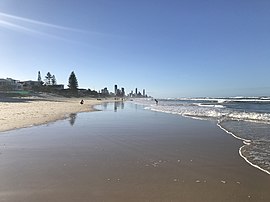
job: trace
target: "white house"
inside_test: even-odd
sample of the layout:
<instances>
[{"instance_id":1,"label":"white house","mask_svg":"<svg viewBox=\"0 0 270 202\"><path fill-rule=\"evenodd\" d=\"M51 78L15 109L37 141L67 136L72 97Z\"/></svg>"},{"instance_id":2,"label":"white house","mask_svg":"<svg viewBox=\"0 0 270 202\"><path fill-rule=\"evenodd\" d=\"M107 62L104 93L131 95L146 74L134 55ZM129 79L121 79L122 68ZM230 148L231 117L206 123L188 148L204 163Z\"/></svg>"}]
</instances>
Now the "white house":
<instances>
[{"instance_id":1,"label":"white house","mask_svg":"<svg viewBox=\"0 0 270 202\"><path fill-rule=\"evenodd\" d=\"M15 80L11 78L7 78L7 79L0 78L0 90L21 90L23 89L23 85L21 83L20 84L18 80Z\"/></svg>"}]
</instances>

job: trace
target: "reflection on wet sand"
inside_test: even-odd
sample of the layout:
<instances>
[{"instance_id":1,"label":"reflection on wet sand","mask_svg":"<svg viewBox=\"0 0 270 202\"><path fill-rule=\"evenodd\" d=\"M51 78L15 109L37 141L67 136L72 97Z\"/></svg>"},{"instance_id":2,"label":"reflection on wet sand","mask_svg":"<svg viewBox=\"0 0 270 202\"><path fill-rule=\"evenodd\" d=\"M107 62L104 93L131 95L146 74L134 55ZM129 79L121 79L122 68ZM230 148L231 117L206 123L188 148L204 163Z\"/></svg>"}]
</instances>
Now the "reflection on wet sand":
<instances>
[{"instance_id":1,"label":"reflection on wet sand","mask_svg":"<svg viewBox=\"0 0 270 202\"><path fill-rule=\"evenodd\" d=\"M66 120L56 122L48 126L40 126L5 132L0 135L0 201L15 202L70 202L107 201L111 202L164 201L193 201L222 202L233 201L243 202L252 201L261 202L270 201L269 189L270 185L270 180L266 174L248 165L238 154L239 147L243 142L236 141L218 128L214 123L161 113L154 113L149 110L143 110L143 106L119 102L108 104L108 111L78 114L70 114L68 120L71 125L75 123L74 127L70 127ZM114 104L119 113L114 113ZM122 105L125 109L121 110Z\"/></svg>"},{"instance_id":2,"label":"reflection on wet sand","mask_svg":"<svg viewBox=\"0 0 270 202\"><path fill-rule=\"evenodd\" d=\"M71 113L69 116L70 119L69 120L71 126L73 126L75 123L76 117L77 119L77 114L75 113Z\"/></svg>"},{"instance_id":3,"label":"reflection on wet sand","mask_svg":"<svg viewBox=\"0 0 270 202\"><path fill-rule=\"evenodd\" d=\"M116 113L119 108L124 109L124 102L114 102L114 110Z\"/></svg>"},{"instance_id":4,"label":"reflection on wet sand","mask_svg":"<svg viewBox=\"0 0 270 202\"><path fill-rule=\"evenodd\" d=\"M102 104L102 105L105 111L106 110L107 110L108 105L109 104L105 102L105 103Z\"/></svg>"}]
</instances>

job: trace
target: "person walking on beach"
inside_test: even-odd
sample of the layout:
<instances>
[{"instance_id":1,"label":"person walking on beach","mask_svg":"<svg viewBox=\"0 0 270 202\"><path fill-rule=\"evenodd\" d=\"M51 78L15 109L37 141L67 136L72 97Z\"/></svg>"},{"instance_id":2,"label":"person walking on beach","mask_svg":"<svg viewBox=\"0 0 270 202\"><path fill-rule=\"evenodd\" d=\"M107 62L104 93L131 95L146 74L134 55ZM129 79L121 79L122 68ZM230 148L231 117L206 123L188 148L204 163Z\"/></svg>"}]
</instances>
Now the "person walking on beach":
<instances>
[{"instance_id":1,"label":"person walking on beach","mask_svg":"<svg viewBox=\"0 0 270 202\"><path fill-rule=\"evenodd\" d=\"M84 104L84 100L82 99L80 102L81 105Z\"/></svg>"}]
</instances>

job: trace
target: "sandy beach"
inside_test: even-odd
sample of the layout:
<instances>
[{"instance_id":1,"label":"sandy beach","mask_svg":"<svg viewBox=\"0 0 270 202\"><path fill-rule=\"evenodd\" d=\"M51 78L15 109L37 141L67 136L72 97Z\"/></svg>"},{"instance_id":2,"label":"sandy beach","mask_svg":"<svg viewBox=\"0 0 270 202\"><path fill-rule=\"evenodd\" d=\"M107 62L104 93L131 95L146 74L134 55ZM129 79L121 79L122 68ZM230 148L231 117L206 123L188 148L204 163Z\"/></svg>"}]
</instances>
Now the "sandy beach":
<instances>
[{"instance_id":1,"label":"sandy beach","mask_svg":"<svg viewBox=\"0 0 270 202\"><path fill-rule=\"evenodd\" d=\"M239 202L256 201L265 202L270 200L269 188L270 184L269 175L249 165L239 156L238 151L243 143L218 128L214 122L195 120L178 116L144 110L141 106L125 103L104 104L103 111L77 114L75 122L71 125L68 120L61 120L47 126L43 125L0 133L0 201L17 202L53 201L51 202L96 201L148 201L221 202Z\"/></svg>"},{"instance_id":2,"label":"sandy beach","mask_svg":"<svg viewBox=\"0 0 270 202\"><path fill-rule=\"evenodd\" d=\"M94 111L93 106L100 103L105 102L105 100L101 101L96 99L82 98L84 100L84 104L80 104L81 98L74 98L54 97L49 95L42 97L37 97L5 99L0 100L0 131L5 131L20 128L43 124L58 120L67 118L70 114L75 113L81 112Z\"/></svg>"}]
</instances>

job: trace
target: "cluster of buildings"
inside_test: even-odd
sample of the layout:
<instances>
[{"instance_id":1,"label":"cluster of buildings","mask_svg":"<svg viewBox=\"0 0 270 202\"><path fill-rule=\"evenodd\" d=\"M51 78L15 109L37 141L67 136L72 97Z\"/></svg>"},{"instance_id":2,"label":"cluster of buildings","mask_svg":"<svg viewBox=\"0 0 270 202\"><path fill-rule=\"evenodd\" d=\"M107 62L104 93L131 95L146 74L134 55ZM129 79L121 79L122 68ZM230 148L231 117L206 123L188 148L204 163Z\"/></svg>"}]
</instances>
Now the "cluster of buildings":
<instances>
[{"instance_id":1,"label":"cluster of buildings","mask_svg":"<svg viewBox=\"0 0 270 202\"><path fill-rule=\"evenodd\" d=\"M106 96L113 96L120 97L124 97L126 96L125 91L125 89L123 87L120 89L119 90L117 85L114 85L114 92L109 92L108 88L106 87L100 91L101 95Z\"/></svg>"},{"instance_id":2,"label":"cluster of buildings","mask_svg":"<svg viewBox=\"0 0 270 202\"><path fill-rule=\"evenodd\" d=\"M125 95L125 89L123 87L120 89L119 90L116 84L114 87L114 94L115 96L124 97Z\"/></svg>"},{"instance_id":3,"label":"cluster of buildings","mask_svg":"<svg viewBox=\"0 0 270 202\"><path fill-rule=\"evenodd\" d=\"M147 94L146 96L145 89L143 89L142 93L136 88L134 92L133 91L133 90L128 94L125 93L125 88L122 87L120 88L119 89L117 85L114 85L114 92L109 92L108 88L106 87L100 91L101 94L105 96L109 96L124 97L126 96L134 98L141 98L145 97L145 98L149 96Z\"/></svg>"},{"instance_id":4,"label":"cluster of buildings","mask_svg":"<svg viewBox=\"0 0 270 202\"><path fill-rule=\"evenodd\" d=\"M131 91L128 95L129 97L138 98L146 98L149 96L145 93L145 89L144 88L141 94L140 90L139 92L137 88L135 88L135 92Z\"/></svg>"},{"instance_id":5,"label":"cluster of buildings","mask_svg":"<svg viewBox=\"0 0 270 202\"><path fill-rule=\"evenodd\" d=\"M7 79L0 78L0 91L13 91L28 90L32 90L36 89L42 85L41 82L37 81L27 80L29 81L23 81L17 80L10 78L5 78ZM53 90L54 89L58 89L59 90L64 89L64 85L62 84L58 85L52 85Z\"/></svg>"},{"instance_id":6,"label":"cluster of buildings","mask_svg":"<svg viewBox=\"0 0 270 202\"><path fill-rule=\"evenodd\" d=\"M21 81L10 78L8 78L4 79L0 78L0 91L20 91L24 90L29 91L34 90L41 90L44 85L42 85L42 82L38 81L34 81L30 80L26 81ZM95 96L102 96L106 97L108 96L115 97L113 96L120 97L126 97L126 96L134 98L139 98L148 97L145 92L145 89L143 89L142 93L136 88L134 92L132 91L128 94L125 93L125 88L121 87L119 89L117 85L114 85L114 92L109 92L108 88L106 87L100 91L99 92L88 90L82 89L78 89L80 93L84 94L84 92L85 91L87 91L85 94L89 94ZM57 90L63 90L65 85L61 84L49 85L50 89Z\"/></svg>"},{"instance_id":7,"label":"cluster of buildings","mask_svg":"<svg viewBox=\"0 0 270 202\"><path fill-rule=\"evenodd\" d=\"M23 89L23 85L19 80L15 80L10 78L4 79L0 78L0 90L21 90Z\"/></svg>"}]
</instances>

